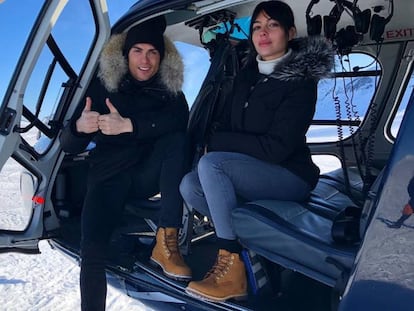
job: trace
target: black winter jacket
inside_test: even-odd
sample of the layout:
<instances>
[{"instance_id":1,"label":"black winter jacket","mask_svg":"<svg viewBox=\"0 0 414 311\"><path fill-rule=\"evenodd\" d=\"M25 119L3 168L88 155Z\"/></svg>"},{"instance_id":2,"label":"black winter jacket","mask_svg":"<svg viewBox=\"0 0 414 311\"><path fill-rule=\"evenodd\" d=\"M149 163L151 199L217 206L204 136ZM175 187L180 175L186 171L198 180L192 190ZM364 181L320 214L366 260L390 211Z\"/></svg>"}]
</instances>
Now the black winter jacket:
<instances>
[{"instance_id":1,"label":"black winter jacket","mask_svg":"<svg viewBox=\"0 0 414 311\"><path fill-rule=\"evenodd\" d=\"M316 185L319 174L319 169L312 161L310 151L306 143L306 133L314 115L317 96L317 84L319 79L329 76L333 65L333 52L330 46L323 38L315 37L294 39L291 45L292 51L291 55L277 64L272 74L266 76L259 73L257 66L257 62L253 62L241 71L235 80L231 110L228 114L227 127L225 126L213 134L209 143L209 151L224 151L244 153L265 161L283 166L304 180L312 187Z\"/></svg>"},{"instance_id":2,"label":"black winter jacket","mask_svg":"<svg viewBox=\"0 0 414 311\"><path fill-rule=\"evenodd\" d=\"M91 141L95 142L96 146L90 153L90 176L93 181L101 180L109 177L142 161L150 154L153 143L160 137L166 134L176 132L185 132L188 120L188 105L182 92L180 91L183 79L183 63L173 44L166 39L166 52L158 74L148 81L142 82L136 80L127 73L126 61L122 54L124 35L115 35L110 39L101 56L98 77L92 81L70 121L60 137L63 151L74 154L84 151ZM78 133L76 129L76 122L84 109L86 96L90 96L92 100L92 110L104 114L110 113L105 103L105 99L109 98L122 117L130 118L133 126L133 132L116 135L106 135L99 131L91 134Z\"/></svg>"}]
</instances>

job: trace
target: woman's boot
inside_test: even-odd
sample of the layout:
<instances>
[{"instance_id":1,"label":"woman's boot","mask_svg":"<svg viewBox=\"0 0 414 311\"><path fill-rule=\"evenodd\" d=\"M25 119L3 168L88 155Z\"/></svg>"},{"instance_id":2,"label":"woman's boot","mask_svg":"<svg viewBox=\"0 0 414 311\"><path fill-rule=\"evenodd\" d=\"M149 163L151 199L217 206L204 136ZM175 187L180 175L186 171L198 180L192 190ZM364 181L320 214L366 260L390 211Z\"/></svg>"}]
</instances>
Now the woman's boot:
<instances>
[{"instance_id":1,"label":"woman's boot","mask_svg":"<svg viewBox=\"0 0 414 311\"><path fill-rule=\"evenodd\" d=\"M202 299L214 301L223 301L231 298L240 299L247 297L247 282L245 268L244 264L237 253L231 253L223 249L220 249L216 262L212 269L210 270L202 281L191 281L186 289L187 293Z\"/></svg>"}]
</instances>

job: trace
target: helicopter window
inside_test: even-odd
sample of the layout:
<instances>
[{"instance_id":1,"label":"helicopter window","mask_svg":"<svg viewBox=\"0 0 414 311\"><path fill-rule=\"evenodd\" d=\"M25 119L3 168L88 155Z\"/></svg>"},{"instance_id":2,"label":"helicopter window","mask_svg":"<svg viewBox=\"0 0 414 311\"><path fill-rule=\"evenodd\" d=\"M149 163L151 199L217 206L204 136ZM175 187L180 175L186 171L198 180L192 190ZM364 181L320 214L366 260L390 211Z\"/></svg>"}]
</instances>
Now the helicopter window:
<instances>
[{"instance_id":1,"label":"helicopter window","mask_svg":"<svg viewBox=\"0 0 414 311\"><path fill-rule=\"evenodd\" d=\"M378 62L372 57L366 54L354 52L344 56L336 56L334 72L334 78L320 80L318 87L318 97L314 119L307 135L308 142L330 142L344 139L354 134L361 125L366 114L380 79L381 69Z\"/></svg>"},{"instance_id":2,"label":"helicopter window","mask_svg":"<svg viewBox=\"0 0 414 311\"><path fill-rule=\"evenodd\" d=\"M12 40L13 44L9 44L15 34L10 31L3 31L0 37L0 46L8 48L2 49L2 65L1 73L2 77L0 81L0 99L2 99L5 94L8 82L11 80L13 72L16 67L19 57L22 52L24 46L25 40ZM3 20L7 20L7 16L19 17L19 22L18 27L22 38L27 38L29 35L36 17L42 6L43 2L39 1L37 2L33 2L30 7L23 6L13 12L13 7L6 9L2 7L0 10L0 18Z\"/></svg>"},{"instance_id":3,"label":"helicopter window","mask_svg":"<svg viewBox=\"0 0 414 311\"><path fill-rule=\"evenodd\" d=\"M21 133L23 137L31 130L37 131L38 135L47 137L50 143L55 136L59 128L62 104L69 95L70 91L76 87L76 82L94 39L96 32L94 18L89 3L85 2L81 4L73 2L68 2L47 40L32 72L25 91L23 113L20 128L16 130ZM42 148L41 152L37 149L38 154L44 152L48 148ZM33 144L27 140L28 146Z\"/></svg>"},{"instance_id":4,"label":"helicopter window","mask_svg":"<svg viewBox=\"0 0 414 311\"><path fill-rule=\"evenodd\" d=\"M203 81L208 71L210 64L210 57L206 49L201 47L178 41L173 42L182 57L184 65L184 76L183 91L186 97L189 107L191 107L201 87Z\"/></svg>"},{"instance_id":5,"label":"helicopter window","mask_svg":"<svg viewBox=\"0 0 414 311\"><path fill-rule=\"evenodd\" d=\"M405 91L401 101L399 104L398 109L394 114L391 126L391 134L394 139L397 135L401 124L402 118L406 110L409 99L414 88L414 72L413 72L405 89Z\"/></svg>"}]
</instances>

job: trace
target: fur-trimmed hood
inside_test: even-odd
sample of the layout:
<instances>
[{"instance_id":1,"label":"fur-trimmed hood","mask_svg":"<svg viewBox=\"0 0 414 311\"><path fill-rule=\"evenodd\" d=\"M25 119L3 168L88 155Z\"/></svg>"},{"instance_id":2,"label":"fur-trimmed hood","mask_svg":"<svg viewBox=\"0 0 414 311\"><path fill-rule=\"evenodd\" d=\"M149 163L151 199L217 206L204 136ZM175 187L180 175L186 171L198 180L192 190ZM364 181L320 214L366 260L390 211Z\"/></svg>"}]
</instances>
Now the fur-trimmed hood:
<instances>
[{"instance_id":1,"label":"fur-trimmed hood","mask_svg":"<svg viewBox=\"0 0 414 311\"><path fill-rule=\"evenodd\" d=\"M290 81L306 79L312 79L316 81L329 77L332 75L331 71L334 65L334 51L330 43L323 36L310 36L292 40L290 45L292 52L289 57L285 58L275 66L274 71L270 76L276 79L284 81Z\"/></svg>"},{"instance_id":2,"label":"fur-trimmed hood","mask_svg":"<svg viewBox=\"0 0 414 311\"><path fill-rule=\"evenodd\" d=\"M117 92L123 78L128 71L128 66L126 58L123 56L122 51L126 36L126 32L125 33L112 35L102 51L99 60L99 67L98 76L105 87L109 92ZM159 73L161 78L161 82L165 85L168 90L174 93L181 91L183 83L184 69L183 61L174 44L164 34L165 50L165 55L160 65Z\"/></svg>"}]
</instances>

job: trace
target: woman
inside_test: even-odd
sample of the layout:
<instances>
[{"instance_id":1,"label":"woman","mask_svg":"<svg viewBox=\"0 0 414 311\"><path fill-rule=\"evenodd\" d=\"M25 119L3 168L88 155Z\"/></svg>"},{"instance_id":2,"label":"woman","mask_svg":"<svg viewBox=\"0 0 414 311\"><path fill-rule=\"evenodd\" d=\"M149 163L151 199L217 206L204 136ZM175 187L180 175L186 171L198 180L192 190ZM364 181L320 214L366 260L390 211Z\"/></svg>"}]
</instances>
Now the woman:
<instances>
[{"instance_id":1,"label":"woman","mask_svg":"<svg viewBox=\"0 0 414 311\"><path fill-rule=\"evenodd\" d=\"M312 161L310 151L306 143L306 134L314 114L317 95L317 84L319 79L328 76L333 65L333 55L331 47L323 38L318 37L294 39L296 32L293 13L288 5L280 1L261 2L254 10L251 21L249 40L253 47L249 62L239 74L235 82L229 116L212 135L208 145L208 153L203 156L198 163L197 170L186 175L180 186L180 190L185 200L190 206L211 217L215 227L219 250L216 263L203 280L190 282L186 290L191 295L214 301L221 301L231 298L241 298L247 294L247 286L244 265L239 256L241 249L232 230L231 219L231 212L238 204L238 199L248 200L271 199L300 201L306 199L317 183L319 172L318 168Z\"/></svg>"},{"instance_id":2,"label":"woman","mask_svg":"<svg viewBox=\"0 0 414 311\"><path fill-rule=\"evenodd\" d=\"M96 147L91 151L86 195L81 217L81 270L80 281L82 310L105 310L106 287L105 266L111 234L120 221L123 209L127 200L132 197L143 199L161 192L161 208L155 245L150 260L161 268L168 277L181 280L190 280L192 271L185 263L178 249L177 232L182 222L182 199L179 192L179 185L185 171L185 135L188 119L188 106L181 90L183 79L183 64L178 52L170 41L164 38L166 23L164 16L140 24L130 29L126 35L122 34L114 35L103 50L100 60L98 77L93 81L86 92L86 98L82 101L61 137L63 151L75 154L84 150L90 141L95 141Z\"/></svg>"}]
</instances>

